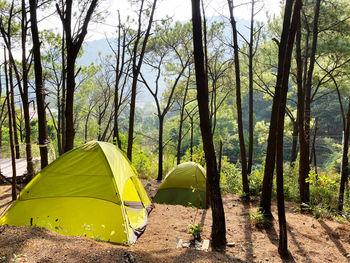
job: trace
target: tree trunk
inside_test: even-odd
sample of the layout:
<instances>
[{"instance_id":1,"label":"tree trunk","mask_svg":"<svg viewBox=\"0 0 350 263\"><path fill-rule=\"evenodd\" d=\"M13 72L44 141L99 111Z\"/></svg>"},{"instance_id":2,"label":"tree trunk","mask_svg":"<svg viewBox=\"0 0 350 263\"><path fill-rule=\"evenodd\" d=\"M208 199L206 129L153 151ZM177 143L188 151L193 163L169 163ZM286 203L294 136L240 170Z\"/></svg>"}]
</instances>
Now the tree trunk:
<instances>
[{"instance_id":1,"label":"tree trunk","mask_svg":"<svg viewBox=\"0 0 350 263\"><path fill-rule=\"evenodd\" d=\"M250 33L249 52L248 54L249 58L249 136L248 157L248 161L247 172L248 176L251 173L253 157L253 150L254 136L253 115L254 110L253 107L253 56L254 28L254 12L255 0L252 0L251 15Z\"/></svg>"},{"instance_id":2,"label":"tree trunk","mask_svg":"<svg viewBox=\"0 0 350 263\"><path fill-rule=\"evenodd\" d=\"M60 128L61 136L61 146L58 148L61 150L60 154L61 156L64 152L65 147L66 143L66 121L65 117L66 99L66 61L65 46L65 42L64 31L63 29L62 36L62 51L61 55L62 59L62 90L61 109L60 113L61 119L61 130Z\"/></svg>"},{"instance_id":3,"label":"tree trunk","mask_svg":"<svg viewBox=\"0 0 350 263\"><path fill-rule=\"evenodd\" d=\"M225 218L219 183L220 183L220 176L218 173L215 152L211 130L211 127L209 115L208 98L209 98L208 91L208 84L206 81L206 75L204 69L204 59L202 37L200 5L200 0L192 0L192 16L193 36L194 54L195 68L197 87L197 96L200 120L200 126L207 167L207 179L209 183L210 191L210 196L212 211L212 218L213 218L211 235L212 241L212 246L213 250L219 250L224 248L226 244L226 239Z\"/></svg>"},{"instance_id":4,"label":"tree trunk","mask_svg":"<svg viewBox=\"0 0 350 263\"><path fill-rule=\"evenodd\" d=\"M343 145L342 156L341 177L340 188L339 192L338 205L338 209L339 213L341 213L343 209L344 197L344 192L345 186L348 180L348 154L349 144L350 124L350 96L349 98L349 102L347 114L346 119L346 125L344 128Z\"/></svg>"},{"instance_id":5,"label":"tree trunk","mask_svg":"<svg viewBox=\"0 0 350 263\"><path fill-rule=\"evenodd\" d=\"M193 161L193 135L194 129L193 116L190 117L191 123L190 139L190 161Z\"/></svg>"},{"instance_id":6,"label":"tree trunk","mask_svg":"<svg viewBox=\"0 0 350 263\"><path fill-rule=\"evenodd\" d=\"M294 164L297 158L297 154L298 152L297 148L298 144L298 120L297 120L292 121L293 125L292 140L291 160L291 166L294 167Z\"/></svg>"},{"instance_id":7,"label":"tree trunk","mask_svg":"<svg viewBox=\"0 0 350 263\"><path fill-rule=\"evenodd\" d=\"M9 129L10 149L11 153L12 175L12 200L16 200L17 198L16 185L16 167L15 154L13 137L12 122L12 116L11 105L9 90L9 82L7 66L6 51L5 46L4 48L4 58L5 70L6 90L7 101L8 115L8 125Z\"/></svg>"},{"instance_id":8,"label":"tree trunk","mask_svg":"<svg viewBox=\"0 0 350 263\"><path fill-rule=\"evenodd\" d=\"M299 178L300 200L302 204L304 199L303 200L305 189L306 186L304 182L306 178L305 175L309 173L309 166L308 153L307 155L308 149L308 144L306 140L304 125L304 97L303 80L302 75L303 77L303 65L301 51L301 29L299 24L296 36L296 52L297 74L297 94L298 98L297 109L297 114L299 137L300 152L299 167Z\"/></svg>"},{"instance_id":9,"label":"tree trunk","mask_svg":"<svg viewBox=\"0 0 350 263\"><path fill-rule=\"evenodd\" d=\"M293 16L290 29L286 29L288 32L288 42L285 50L281 47L279 51L279 59L283 59L282 80L280 90L280 100L278 112L278 118L276 138L276 174L277 196L279 230L280 232L279 246L278 250L282 258L288 257L289 255L287 244L287 227L285 214L284 195L283 170L283 147L284 125L284 120L286 105L290 67L294 41L297 27L300 23L300 11L302 4L302 0L296 0L293 13Z\"/></svg>"},{"instance_id":10,"label":"tree trunk","mask_svg":"<svg viewBox=\"0 0 350 263\"><path fill-rule=\"evenodd\" d=\"M132 151L133 143L134 123L136 104L136 97L138 77L140 72L142 63L143 63L143 59L145 52L147 41L150 34L151 27L153 22L153 17L157 1L158 0L154 0L153 3L152 8L149 19L146 33L145 33L142 47L138 62L136 64L138 46L141 36L141 13L139 16L139 23L138 36L136 40L135 39L135 44L133 52L133 77L131 93L130 109L129 122L128 141L127 156L131 162L132 160ZM142 8L144 1L142 0L142 5L140 10L142 11Z\"/></svg>"},{"instance_id":11,"label":"tree trunk","mask_svg":"<svg viewBox=\"0 0 350 263\"><path fill-rule=\"evenodd\" d=\"M95 8L97 5L98 0L92 0L89 5L89 7L85 6L87 9L86 14L84 18L82 18L81 25L78 26L77 32L72 32L71 24L72 20L72 0L66 0L65 6L65 10L61 10L56 3L56 7L61 19L65 34L67 54L66 74L66 81L65 114L65 140L64 151L66 152L74 148L74 138L75 134L74 125L74 118L73 114L74 104L75 80L75 62L80 49L83 43L85 37L87 33L87 28Z\"/></svg>"},{"instance_id":12,"label":"tree trunk","mask_svg":"<svg viewBox=\"0 0 350 263\"><path fill-rule=\"evenodd\" d=\"M13 63L10 62L9 73L10 93L10 101L11 99L10 106L11 106L10 111L11 109L12 122L13 136L15 151L15 158L18 159L20 158L20 154L19 143L17 128L16 116L15 107L14 92L13 75L13 71L12 71L14 66Z\"/></svg>"},{"instance_id":13,"label":"tree trunk","mask_svg":"<svg viewBox=\"0 0 350 263\"><path fill-rule=\"evenodd\" d=\"M181 152L182 134L182 128L184 120L184 114L186 103L186 99L189 85L189 81L190 75L187 80L186 85L185 91L182 104L181 107L180 115L179 128L178 140L177 149L177 164L180 164L181 158ZM190 70L189 71L190 73Z\"/></svg>"},{"instance_id":14,"label":"tree trunk","mask_svg":"<svg viewBox=\"0 0 350 263\"><path fill-rule=\"evenodd\" d=\"M37 104L38 119L39 133L39 143L41 162L41 169L45 168L48 164L47 133L47 126L45 106L45 96L43 84L42 67L41 62L40 43L37 24L37 16L36 12L37 6L37 1L33 0L30 0L30 6L31 26L33 46L34 65L35 77L35 89Z\"/></svg>"},{"instance_id":15,"label":"tree trunk","mask_svg":"<svg viewBox=\"0 0 350 263\"><path fill-rule=\"evenodd\" d=\"M218 170L219 174L221 174L221 170L222 156L222 152L223 144L222 140L220 140L219 151L219 163Z\"/></svg>"},{"instance_id":16,"label":"tree trunk","mask_svg":"<svg viewBox=\"0 0 350 263\"><path fill-rule=\"evenodd\" d=\"M66 124L65 122L66 128L65 141L66 139L64 151L66 152L74 148L74 140L75 134L73 116L74 101L75 81L75 63L76 57L75 52L69 51L67 53L67 72L66 89L67 87L66 94L65 116ZM66 50L69 50L68 46Z\"/></svg>"},{"instance_id":17,"label":"tree trunk","mask_svg":"<svg viewBox=\"0 0 350 263\"><path fill-rule=\"evenodd\" d=\"M312 80L313 72L315 61L318 33L318 20L321 0L317 0L315 6L314 14L313 35L311 50L309 67L307 72L307 76L305 88L305 99L304 116L305 120L304 124L304 135L306 143L303 153L301 148L300 151L300 167L299 171L300 197L300 201L303 208L303 204L308 204L310 199L309 187L309 183L305 182L308 177L310 169L309 162L309 157L310 133L311 111L311 96Z\"/></svg>"},{"instance_id":18,"label":"tree trunk","mask_svg":"<svg viewBox=\"0 0 350 263\"><path fill-rule=\"evenodd\" d=\"M284 58L283 56L279 56L278 61L278 68L275 91L275 96L273 97L273 101L271 113L267 148L266 154L264 174L262 190L262 194L260 204L260 209L264 214L265 218L272 218L271 207L271 199L273 180L273 175L275 166L276 148L276 136L277 130L278 112L280 101L280 95L279 97L281 83L282 79ZM281 38L279 45L279 54L284 54L286 49L290 24L293 2L291 1L287 1L286 4L283 24L283 28Z\"/></svg>"},{"instance_id":19,"label":"tree trunk","mask_svg":"<svg viewBox=\"0 0 350 263\"><path fill-rule=\"evenodd\" d=\"M228 0L229 9L230 13L230 21L231 25L234 44L234 59L235 69L236 91L236 96L237 118L238 127L241 161L241 167L243 191L246 199L249 199L249 185L247 171L247 162L245 145L243 127L242 115L241 98L240 70L239 59L239 51L236 24L233 13L233 5L232 0Z\"/></svg>"},{"instance_id":20,"label":"tree trunk","mask_svg":"<svg viewBox=\"0 0 350 263\"><path fill-rule=\"evenodd\" d=\"M29 109L28 86L28 72L26 54L26 48L27 26L26 6L24 0L22 0L22 19L21 23L22 33L22 81L23 93L21 93L23 108L25 127L25 135L26 151L27 171L26 182L28 182L32 179L34 175L34 171L32 159L31 135L30 116Z\"/></svg>"},{"instance_id":21,"label":"tree trunk","mask_svg":"<svg viewBox=\"0 0 350 263\"><path fill-rule=\"evenodd\" d=\"M158 175L157 180L160 181L162 180L163 176L163 124L164 120L162 116L158 116L159 118L159 133L158 146L159 150L158 157Z\"/></svg>"}]
</instances>

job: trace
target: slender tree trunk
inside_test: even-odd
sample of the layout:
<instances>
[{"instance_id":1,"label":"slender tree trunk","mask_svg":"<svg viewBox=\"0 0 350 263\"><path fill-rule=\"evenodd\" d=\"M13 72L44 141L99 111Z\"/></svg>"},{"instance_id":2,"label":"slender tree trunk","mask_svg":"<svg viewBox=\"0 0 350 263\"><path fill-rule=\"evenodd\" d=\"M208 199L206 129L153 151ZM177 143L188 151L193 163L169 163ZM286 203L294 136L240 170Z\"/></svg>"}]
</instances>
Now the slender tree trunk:
<instances>
[{"instance_id":1,"label":"slender tree trunk","mask_svg":"<svg viewBox=\"0 0 350 263\"><path fill-rule=\"evenodd\" d=\"M226 244L226 239L225 218L219 183L220 183L220 176L218 172L212 134L211 133L211 127L209 115L209 109L208 104L209 100L208 89L208 84L206 81L206 76L204 68L204 60L202 36L200 6L200 0L192 0L192 18L193 34L194 54L195 68L197 87L197 96L200 120L200 125L207 168L207 179L209 183L210 191L210 198L212 210L212 218L213 218L211 235L212 241L212 248L215 250L219 250L224 248Z\"/></svg>"},{"instance_id":2,"label":"slender tree trunk","mask_svg":"<svg viewBox=\"0 0 350 263\"><path fill-rule=\"evenodd\" d=\"M16 167L15 154L14 145L12 125L12 118L11 103L9 91L9 80L7 66L6 50L4 47L4 52L5 70L6 90L7 101L8 115L8 125L9 129L10 147L11 155L12 173L12 200L16 200L17 198L16 185Z\"/></svg>"},{"instance_id":3,"label":"slender tree trunk","mask_svg":"<svg viewBox=\"0 0 350 263\"><path fill-rule=\"evenodd\" d=\"M306 83L305 88L305 99L304 116L305 120L304 124L304 136L307 144L303 151L300 148L300 166L304 170L299 169L300 198L301 204L308 204L310 199L309 184L306 180L309 174L310 169L309 162L309 157L310 133L311 111L311 96L312 80L313 72L315 61L318 33L318 25L320 5L321 0L317 0L315 6L314 14L313 35L311 50L309 67L307 73Z\"/></svg>"},{"instance_id":4,"label":"slender tree trunk","mask_svg":"<svg viewBox=\"0 0 350 263\"><path fill-rule=\"evenodd\" d=\"M182 128L184 120L184 113L186 104L186 100L189 84L189 76L186 83L185 93L184 94L183 101L181 107L180 115L179 128L178 140L177 149L177 164L180 164L181 158L181 152L182 134ZM189 71L190 73L190 70Z\"/></svg>"},{"instance_id":5,"label":"slender tree trunk","mask_svg":"<svg viewBox=\"0 0 350 263\"><path fill-rule=\"evenodd\" d=\"M12 70L14 66L12 63L10 63L9 72L10 93L10 98L11 102L10 103L11 109L12 123L13 135L15 150L15 158L18 159L20 158L20 154L19 143L17 128L16 116L15 107L14 93L13 74L13 70Z\"/></svg>"},{"instance_id":6,"label":"slender tree trunk","mask_svg":"<svg viewBox=\"0 0 350 263\"><path fill-rule=\"evenodd\" d=\"M219 164L218 168L219 174L221 173L221 169L222 157L222 152L223 144L222 140L220 140L219 151Z\"/></svg>"},{"instance_id":7,"label":"slender tree trunk","mask_svg":"<svg viewBox=\"0 0 350 263\"><path fill-rule=\"evenodd\" d=\"M230 13L230 21L231 25L234 44L234 59L235 69L236 91L236 96L237 118L238 127L241 161L241 167L243 191L246 199L249 199L249 185L247 171L247 162L245 145L243 127L242 115L241 96L240 72L239 57L238 36L237 35L236 22L234 18L233 11L233 5L232 0L228 0L229 9Z\"/></svg>"},{"instance_id":8,"label":"slender tree trunk","mask_svg":"<svg viewBox=\"0 0 350 263\"><path fill-rule=\"evenodd\" d=\"M312 143L310 157L310 165L312 165L312 161L317 159L316 158L316 157L314 153L315 153L315 147L317 132L318 119L316 116L315 120L314 129L314 133Z\"/></svg>"},{"instance_id":9,"label":"slender tree trunk","mask_svg":"<svg viewBox=\"0 0 350 263\"><path fill-rule=\"evenodd\" d=\"M30 6L31 26L33 46L34 65L35 77L35 89L37 104L38 119L39 133L39 143L41 162L41 169L45 168L48 164L47 133L47 126L45 106L45 97L43 83L42 67L41 62L40 43L37 24L37 17L36 13L37 5L37 0L30 0Z\"/></svg>"},{"instance_id":10,"label":"slender tree trunk","mask_svg":"<svg viewBox=\"0 0 350 263\"><path fill-rule=\"evenodd\" d=\"M308 154L306 154L308 151L308 145L306 139L304 127L304 100L303 77L302 79L303 73L303 64L301 52L301 29L299 24L296 36L296 52L297 74L297 97L298 95L297 112L298 116L297 117L298 122L299 138L300 151L299 170L299 181L300 197L300 201L303 202L303 197L302 193L305 192L305 181L306 177L301 175L308 174L309 170L309 165Z\"/></svg>"},{"instance_id":11,"label":"slender tree trunk","mask_svg":"<svg viewBox=\"0 0 350 263\"><path fill-rule=\"evenodd\" d=\"M298 120L294 120L293 122L292 120L293 127L292 138L292 142L291 159L291 166L294 167L294 164L297 158L297 154L298 152L297 148L298 144Z\"/></svg>"},{"instance_id":12,"label":"slender tree trunk","mask_svg":"<svg viewBox=\"0 0 350 263\"><path fill-rule=\"evenodd\" d=\"M26 54L26 48L27 26L26 6L24 0L22 0L22 19L21 23L22 33L22 81L23 93L21 93L25 125L25 132L26 152L27 168L27 172L26 181L28 182L32 179L34 175L34 171L32 159L31 135L30 116L29 109L28 86L28 72Z\"/></svg>"},{"instance_id":13,"label":"slender tree trunk","mask_svg":"<svg viewBox=\"0 0 350 263\"><path fill-rule=\"evenodd\" d=\"M118 19L119 23L118 28L118 46L117 50L116 67L115 71L116 77L115 85L114 102L114 109L115 107L114 116L114 122L113 137L113 141L116 140L119 149L122 149L121 142L119 135L119 127L118 123L119 107L120 107L119 102L119 84L121 77L123 73L124 62L125 48L125 34L123 37L123 48L121 49L121 23L119 9L118 11ZM120 62L121 51L122 49L123 55L122 53L121 63ZM120 64L121 64L121 68L120 69Z\"/></svg>"},{"instance_id":14,"label":"slender tree trunk","mask_svg":"<svg viewBox=\"0 0 350 263\"><path fill-rule=\"evenodd\" d=\"M143 63L143 59L148 38L150 34L151 27L153 22L153 17L156 6L157 0L154 0L148 23L148 27L145 34L141 51L138 62L136 64L138 45L141 37L140 33L141 26L141 11L139 16L139 24L138 37L136 40L133 52L133 77L131 93L129 122L128 143L127 152L127 156L131 162L132 160L132 151L133 143L134 123L136 104L136 97L138 77L140 72L142 63ZM142 0L141 10L142 11L144 1Z\"/></svg>"},{"instance_id":15,"label":"slender tree trunk","mask_svg":"<svg viewBox=\"0 0 350 263\"><path fill-rule=\"evenodd\" d=\"M275 96L273 97L273 101L271 113L268 140L265 163L264 176L263 181L262 194L260 204L260 209L264 214L265 218L272 218L271 207L271 199L273 180L273 175L275 166L276 148L276 136L277 130L278 112L280 101L280 95L279 97L281 83L282 79L284 58L283 56L279 56L278 61L278 69L275 90ZM286 49L288 37L288 30L290 26L290 22L291 18L293 1L286 1L286 2L282 33L281 38L279 45L279 53L284 54Z\"/></svg>"},{"instance_id":16,"label":"slender tree trunk","mask_svg":"<svg viewBox=\"0 0 350 263\"><path fill-rule=\"evenodd\" d=\"M89 111L86 118L85 122L84 131L84 140L86 144L87 141L87 139L88 135L87 137L88 131L88 123L91 112L92 111Z\"/></svg>"},{"instance_id":17,"label":"slender tree trunk","mask_svg":"<svg viewBox=\"0 0 350 263\"><path fill-rule=\"evenodd\" d=\"M61 118L61 136L62 138L60 147L61 151L60 155L62 155L64 152L65 147L66 143L66 121L65 117L66 99L66 64L65 45L65 39L64 34L65 36L65 32L63 29L62 36L62 55L61 53L62 61L62 93L61 110L60 114Z\"/></svg>"},{"instance_id":18,"label":"slender tree trunk","mask_svg":"<svg viewBox=\"0 0 350 263\"><path fill-rule=\"evenodd\" d=\"M253 115L254 110L253 107L253 56L254 30L254 12L255 0L252 0L251 15L250 33L249 52L248 57L249 55L249 136L248 157L248 161L247 172L248 176L251 172L253 159L253 150L254 136Z\"/></svg>"},{"instance_id":19,"label":"slender tree trunk","mask_svg":"<svg viewBox=\"0 0 350 263\"><path fill-rule=\"evenodd\" d=\"M344 190L348 180L348 155L349 145L350 125L350 96L348 97L349 101L348 109L346 117L346 126L344 127L343 140L342 160L341 173L341 178L339 194L338 203L338 209L339 213L341 213L343 209L344 197Z\"/></svg>"},{"instance_id":20,"label":"slender tree trunk","mask_svg":"<svg viewBox=\"0 0 350 263\"><path fill-rule=\"evenodd\" d=\"M300 24L300 12L302 4L302 0L296 0L294 8L292 21L290 29L287 29L288 33L288 40L287 44L286 49L280 47L279 54L279 60L282 56L283 64L283 69L282 80L280 90L280 100L278 112L278 118L276 140L276 175L277 195L279 227L280 232L279 247L278 251L283 258L289 256L287 244L287 227L285 213L284 197L283 168L283 147L284 125L284 120L288 87L289 76L293 46L298 24Z\"/></svg>"},{"instance_id":21,"label":"slender tree trunk","mask_svg":"<svg viewBox=\"0 0 350 263\"><path fill-rule=\"evenodd\" d=\"M157 180L160 181L162 180L163 176L163 123L164 121L163 116L158 115L159 121L159 131L158 146L159 150L158 157L158 175Z\"/></svg>"},{"instance_id":22,"label":"slender tree trunk","mask_svg":"<svg viewBox=\"0 0 350 263\"><path fill-rule=\"evenodd\" d=\"M193 139L194 127L193 116L190 117L191 123L190 139L190 161L193 161Z\"/></svg>"}]
</instances>

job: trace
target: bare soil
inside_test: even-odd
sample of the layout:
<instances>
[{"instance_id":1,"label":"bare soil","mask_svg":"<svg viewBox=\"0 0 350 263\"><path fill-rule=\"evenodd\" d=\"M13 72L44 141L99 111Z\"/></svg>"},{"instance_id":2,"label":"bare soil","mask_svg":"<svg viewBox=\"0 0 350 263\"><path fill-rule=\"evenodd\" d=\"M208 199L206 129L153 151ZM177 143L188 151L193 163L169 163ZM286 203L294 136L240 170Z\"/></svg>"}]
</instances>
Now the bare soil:
<instances>
[{"instance_id":1,"label":"bare soil","mask_svg":"<svg viewBox=\"0 0 350 263\"><path fill-rule=\"evenodd\" d=\"M311 216L292 212L293 203L287 203L288 245L292 257L288 260L282 261L278 253L278 221L275 220L272 228L268 230L257 228L249 218L249 213L255 213L258 202L254 201L243 203L238 196L228 194L223 196L225 208L227 235L227 241L235 245L231 247L227 247L225 252L201 251L190 248L175 248L179 239L190 240L189 225L201 222L204 226L202 235L203 239L210 239L211 221L211 210L199 210L187 207L155 204L155 208L150 215L147 229L134 246L130 247L92 240L84 237L76 236L63 236L51 231L36 227L24 227L0 226L0 262L158 262L318 262L349 262L350 256L350 224L348 223L326 220L319 221ZM11 190L9 186L0 186L0 210L4 209L11 203ZM151 198L155 193L158 185L156 181L142 181ZM277 220L277 212L274 207L273 213Z\"/></svg>"}]
</instances>

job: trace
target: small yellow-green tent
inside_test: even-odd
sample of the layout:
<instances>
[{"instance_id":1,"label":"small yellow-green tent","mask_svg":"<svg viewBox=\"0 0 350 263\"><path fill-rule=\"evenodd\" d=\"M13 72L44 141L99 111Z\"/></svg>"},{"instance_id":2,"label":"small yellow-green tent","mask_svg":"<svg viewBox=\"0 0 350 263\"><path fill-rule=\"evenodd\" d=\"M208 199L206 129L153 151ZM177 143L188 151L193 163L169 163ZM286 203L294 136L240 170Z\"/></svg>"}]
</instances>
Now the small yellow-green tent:
<instances>
[{"instance_id":1,"label":"small yellow-green tent","mask_svg":"<svg viewBox=\"0 0 350 263\"><path fill-rule=\"evenodd\" d=\"M81 235L100 240L126 244L132 244L144 230L147 222L147 216L151 209L151 203L134 169L124 154L119 151L117 147L109 143L93 141L66 153L57 159L39 173L21 192L19 197L0 220L0 224L36 226L44 227L65 235Z\"/></svg>"},{"instance_id":2,"label":"small yellow-green tent","mask_svg":"<svg viewBox=\"0 0 350 263\"><path fill-rule=\"evenodd\" d=\"M187 162L178 165L169 172L164 179L159 188L156 194L153 199L154 202L159 203L174 204L178 204L186 206L193 206L199 208L206 208L206 172L204 168L198 164L194 162Z\"/></svg>"}]
</instances>

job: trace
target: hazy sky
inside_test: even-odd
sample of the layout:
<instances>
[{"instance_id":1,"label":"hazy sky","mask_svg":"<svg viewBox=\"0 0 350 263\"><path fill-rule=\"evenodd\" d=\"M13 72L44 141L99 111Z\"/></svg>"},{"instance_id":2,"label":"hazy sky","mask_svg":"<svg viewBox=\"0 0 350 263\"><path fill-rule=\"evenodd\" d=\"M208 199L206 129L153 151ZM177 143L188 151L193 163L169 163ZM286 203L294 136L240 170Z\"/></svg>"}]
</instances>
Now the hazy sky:
<instances>
[{"instance_id":1,"label":"hazy sky","mask_svg":"<svg viewBox=\"0 0 350 263\"><path fill-rule=\"evenodd\" d=\"M106 10L110 13L106 16L103 24L90 24L86 40L88 41L105 38L105 34L111 36L114 31L115 33L117 22L117 10L120 10L122 20L129 16L134 16L135 14L130 6L128 0L100 0L100 10ZM165 17L167 15L173 17L174 20L185 21L191 19L191 0L158 0L155 14L155 18L158 19ZM263 7L263 8L256 17L257 20L262 21L266 21L266 14L280 14L280 0L260 0L260 3L257 2L256 9ZM222 15L223 14L228 17L227 0L205 0L206 12L207 17ZM234 0L234 5L240 5L239 7L235 8L235 18L249 20L250 18L250 0ZM50 22L46 20L45 25L39 25L44 28L54 28L60 31L60 22L58 18L56 14L54 17ZM241 5L243 3L249 3L245 5Z\"/></svg>"}]
</instances>

